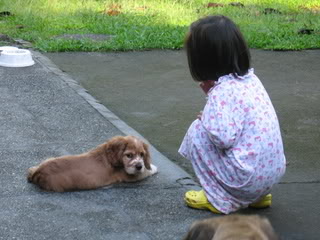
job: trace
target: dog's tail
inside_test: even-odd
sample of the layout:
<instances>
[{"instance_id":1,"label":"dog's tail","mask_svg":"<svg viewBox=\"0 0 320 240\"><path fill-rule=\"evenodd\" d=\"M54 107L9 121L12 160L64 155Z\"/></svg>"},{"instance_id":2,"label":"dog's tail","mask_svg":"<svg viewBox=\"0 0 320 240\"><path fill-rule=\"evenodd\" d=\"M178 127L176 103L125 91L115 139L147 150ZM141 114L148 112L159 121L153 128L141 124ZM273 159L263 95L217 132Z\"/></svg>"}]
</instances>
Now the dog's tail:
<instances>
[{"instance_id":1,"label":"dog's tail","mask_svg":"<svg viewBox=\"0 0 320 240\"><path fill-rule=\"evenodd\" d=\"M31 167L30 169L29 167L27 174L27 178L28 182L33 183L34 181L34 179L35 173L38 167Z\"/></svg>"}]
</instances>

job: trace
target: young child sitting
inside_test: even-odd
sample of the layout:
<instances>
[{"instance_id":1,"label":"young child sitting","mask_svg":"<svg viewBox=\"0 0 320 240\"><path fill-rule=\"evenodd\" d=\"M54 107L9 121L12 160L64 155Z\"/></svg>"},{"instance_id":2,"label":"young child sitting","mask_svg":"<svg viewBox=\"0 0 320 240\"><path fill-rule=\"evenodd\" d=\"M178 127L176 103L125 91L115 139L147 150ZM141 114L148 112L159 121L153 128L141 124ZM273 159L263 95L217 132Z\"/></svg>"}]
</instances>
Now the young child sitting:
<instances>
[{"instance_id":1,"label":"young child sitting","mask_svg":"<svg viewBox=\"0 0 320 240\"><path fill-rule=\"evenodd\" d=\"M192 162L195 173L199 180L203 190L199 191L190 191L185 194L185 201L188 206L199 209L207 209L215 213L222 213L227 214L249 206L259 208L271 206L271 189L274 184L278 183L285 172L286 163L278 119L270 99L264 87L250 66L250 54L246 43L240 31L233 21L224 16L209 16L193 23L186 38L185 43L190 71L194 80L199 82L202 89L207 96L207 102L200 116L190 126L179 149L179 153Z\"/></svg>"}]
</instances>

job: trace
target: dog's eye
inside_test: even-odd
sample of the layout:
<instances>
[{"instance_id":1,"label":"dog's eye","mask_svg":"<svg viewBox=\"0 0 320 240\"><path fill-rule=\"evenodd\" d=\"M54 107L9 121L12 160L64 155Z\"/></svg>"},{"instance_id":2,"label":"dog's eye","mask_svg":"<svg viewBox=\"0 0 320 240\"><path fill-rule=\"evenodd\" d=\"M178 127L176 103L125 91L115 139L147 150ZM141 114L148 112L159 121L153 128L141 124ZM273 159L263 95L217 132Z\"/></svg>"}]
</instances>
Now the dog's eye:
<instances>
[{"instance_id":1,"label":"dog's eye","mask_svg":"<svg viewBox=\"0 0 320 240\"><path fill-rule=\"evenodd\" d=\"M133 159L133 154L131 153L126 154L127 157L131 159L132 157Z\"/></svg>"},{"instance_id":2,"label":"dog's eye","mask_svg":"<svg viewBox=\"0 0 320 240\"><path fill-rule=\"evenodd\" d=\"M139 154L141 155L139 156L144 157L144 153L143 152Z\"/></svg>"}]
</instances>

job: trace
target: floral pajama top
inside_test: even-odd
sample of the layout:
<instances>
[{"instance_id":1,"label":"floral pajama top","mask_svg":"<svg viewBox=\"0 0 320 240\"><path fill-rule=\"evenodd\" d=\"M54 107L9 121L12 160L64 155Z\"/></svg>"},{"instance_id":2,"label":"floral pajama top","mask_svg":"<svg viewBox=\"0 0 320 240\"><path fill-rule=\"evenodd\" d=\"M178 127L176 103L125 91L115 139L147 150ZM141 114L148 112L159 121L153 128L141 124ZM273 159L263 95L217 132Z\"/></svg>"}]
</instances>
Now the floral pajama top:
<instances>
[{"instance_id":1,"label":"floral pajama top","mask_svg":"<svg viewBox=\"0 0 320 240\"><path fill-rule=\"evenodd\" d=\"M280 181L285 172L285 159L283 145L277 116L267 92L251 68L247 75L235 77L231 74L219 78L216 84L208 93L208 100L204 108L201 119L193 122L187 131L179 150L180 154L191 161L195 172L203 188L210 203L217 209L226 214L246 207L271 191L272 186Z\"/></svg>"}]
</instances>

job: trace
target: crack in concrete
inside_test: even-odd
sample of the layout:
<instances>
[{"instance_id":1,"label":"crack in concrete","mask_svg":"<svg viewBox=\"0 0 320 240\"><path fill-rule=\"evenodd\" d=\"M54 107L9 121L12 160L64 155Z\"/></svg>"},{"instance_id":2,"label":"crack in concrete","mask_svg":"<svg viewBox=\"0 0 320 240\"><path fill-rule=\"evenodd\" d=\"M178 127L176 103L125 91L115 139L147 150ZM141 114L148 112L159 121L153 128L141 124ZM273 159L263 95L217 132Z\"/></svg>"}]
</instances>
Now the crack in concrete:
<instances>
[{"instance_id":1,"label":"crack in concrete","mask_svg":"<svg viewBox=\"0 0 320 240\"><path fill-rule=\"evenodd\" d=\"M281 182L278 184L315 184L320 183L320 180L316 180L312 181L304 181L300 182L296 181L286 182Z\"/></svg>"}]
</instances>

